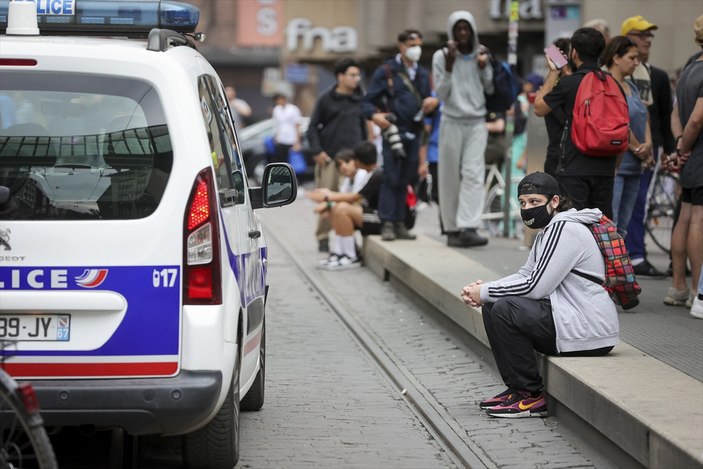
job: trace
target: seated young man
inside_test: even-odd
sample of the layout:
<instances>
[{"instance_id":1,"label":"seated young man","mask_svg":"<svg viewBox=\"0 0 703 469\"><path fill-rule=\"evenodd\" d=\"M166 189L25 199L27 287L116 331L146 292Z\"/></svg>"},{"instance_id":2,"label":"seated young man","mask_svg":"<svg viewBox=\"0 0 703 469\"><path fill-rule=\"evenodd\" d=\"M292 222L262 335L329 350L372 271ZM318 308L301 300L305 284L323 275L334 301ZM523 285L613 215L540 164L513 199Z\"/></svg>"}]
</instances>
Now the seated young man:
<instances>
[{"instance_id":1,"label":"seated young man","mask_svg":"<svg viewBox=\"0 0 703 469\"><path fill-rule=\"evenodd\" d=\"M357 168L368 172L363 186L356 192L336 192L322 188L313 190L306 193L307 197L316 202L324 202L329 210L329 215L335 235L334 240L334 246L329 257L321 262L320 267L330 270L346 269L360 266L361 262L357 255L354 237L354 230L359 229L364 235L371 234L380 234L381 223L377 212L380 188L382 180L382 171L377 166L377 150L373 143L366 141L358 145L354 150L354 159Z\"/></svg>"},{"instance_id":2,"label":"seated young man","mask_svg":"<svg viewBox=\"0 0 703 469\"><path fill-rule=\"evenodd\" d=\"M571 355L596 356L608 354L619 340L619 324L615 305L602 285L582 275L605 279L605 260L587 224L597 223L603 213L597 209L573 209L569 200L561 197L558 182L551 176L537 171L525 177L517 186L523 222L529 227L539 230L526 263L516 273L492 282L477 280L462 288L462 299L470 306L481 307L485 329L499 372L508 389L494 397L482 401L479 406L491 416L514 418L547 416L547 402L534 351L549 355Z\"/></svg>"}]
</instances>

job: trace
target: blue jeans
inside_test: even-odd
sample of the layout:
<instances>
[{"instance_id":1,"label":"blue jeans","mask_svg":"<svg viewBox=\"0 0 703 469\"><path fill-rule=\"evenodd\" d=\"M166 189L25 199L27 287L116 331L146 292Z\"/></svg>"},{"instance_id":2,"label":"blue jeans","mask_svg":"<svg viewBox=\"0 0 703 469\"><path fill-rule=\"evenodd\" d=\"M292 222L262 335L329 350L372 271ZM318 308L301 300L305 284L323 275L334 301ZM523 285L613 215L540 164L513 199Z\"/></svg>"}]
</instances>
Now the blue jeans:
<instances>
[{"instance_id":1,"label":"blue jeans","mask_svg":"<svg viewBox=\"0 0 703 469\"><path fill-rule=\"evenodd\" d=\"M383 141L383 175L382 184L380 190L378 211L381 221L398 222L405 221L407 186L413 177L417 175L419 146L420 140L419 136L412 140L406 139L404 135L402 140L406 156L402 158L394 157L386 140Z\"/></svg>"},{"instance_id":2,"label":"blue jeans","mask_svg":"<svg viewBox=\"0 0 703 469\"><path fill-rule=\"evenodd\" d=\"M626 246L631 260L642 259L646 259L645 236L645 211L648 187L653 176L653 170L645 169L642 173L639 191L638 195L627 230ZM656 146L653 150L654 159L658 160L658 149Z\"/></svg>"},{"instance_id":3,"label":"blue jeans","mask_svg":"<svg viewBox=\"0 0 703 469\"><path fill-rule=\"evenodd\" d=\"M614 179L613 200L613 219L618 229L618 231L624 239L627 235L627 231L637 199L639 191L641 178L641 174L631 175L621 175L617 174Z\"/></svg>"}]
</instances>

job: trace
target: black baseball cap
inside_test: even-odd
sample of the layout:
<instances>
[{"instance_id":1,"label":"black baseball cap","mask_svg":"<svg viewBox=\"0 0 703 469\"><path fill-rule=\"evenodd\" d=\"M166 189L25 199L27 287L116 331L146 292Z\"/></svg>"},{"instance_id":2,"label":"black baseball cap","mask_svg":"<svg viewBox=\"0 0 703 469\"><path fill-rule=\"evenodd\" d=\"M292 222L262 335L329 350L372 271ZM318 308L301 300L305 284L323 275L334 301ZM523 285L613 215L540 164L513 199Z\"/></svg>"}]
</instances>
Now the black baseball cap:
<instances>
[{"instance_id":1,"label":"black baseball cap","mask_svg":"<svg viewBox=\"0 0 703 469\"><path fill-rule=\"evenodd\" d=\"M561 195L561 191L558 183L554 177L542 172L534 172L524 177L518 185L518 195L531 194L539 194L548 196Z\"/></svg>"}]
</instances>

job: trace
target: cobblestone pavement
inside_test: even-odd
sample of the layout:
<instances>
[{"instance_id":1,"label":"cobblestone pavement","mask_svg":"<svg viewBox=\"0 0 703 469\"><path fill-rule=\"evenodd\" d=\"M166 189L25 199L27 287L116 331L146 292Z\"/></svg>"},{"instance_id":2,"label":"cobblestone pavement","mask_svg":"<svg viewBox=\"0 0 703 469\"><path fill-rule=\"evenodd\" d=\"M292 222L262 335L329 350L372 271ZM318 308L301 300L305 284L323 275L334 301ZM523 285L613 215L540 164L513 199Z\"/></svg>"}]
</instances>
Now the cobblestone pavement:
<instances>
[{"instance_id":1,"label":"cobblestone pavement","mask_svg":"<svg viewBox=\"0 0 703 469\"><path fill-rule=\"evenodd\" d=\"M421 424L374 362L366 354L341 322L284 255L278 245L269 237L270 258L269 271L271 287L267 305L267 364L266 401L261 412L242 413L241 458L239 467L263 468L278 467L408 467L416 468L455 467L451 460Z\"/></svg>"},{"instance_id":2,"label":"cobblestone pavement","mask_svg":"<svg viewBox=\"0 0 703 469\"><path fill-rule=\"evenodd\" d=\"M480 400L503 390L496 373L461 340L370 272L362 268L339 272L313 271L313 275L337 293L337 297L378 340L391 358L410 373L453 420L451 425L481 448L481 459L487 467L518 468L614 467L569 431L556 418L511 420L489 418L476 406ZM285 435L289 432L283 428L271 429L260 422L268 420L266 412L278 413L290 423L295 416L313 427L304 434L314 436L329 426L320 421L339 412L338 419L354 421L349 427L365 421L387 405L387 399L372 404L372 409L365 409L357 399L352 406L336 403L328 411L302 403L306 413L302 416L285 401L282 409L274 396L280 386L291 386L290 380L314 386L322 379L323 391L333 393L342 383L334 378L332 388L328 387L330 376L305 376L300 372L306 360L312 373L327 372L325 362L337 362L335 351L341 344L336 340L320 339L320 331L310 332L301 322L313 313L304 307L310 302L289 290L289 276L297 275L295 270L286 265L273 239L269 236L272 262L270 272L272 284L268 309L270 337L282 332L274 322L283 315L291 315L284 322L290 323L285 332L288 337L305 344L322 340L333 347L310 359L303 349L285 355L284 368L271 362L281 359L272 356L267 381L267 402L261 414L247 414L244 421L243 446L247 458L255 456L252 448L261 437L257 430ZM268 211L262 215L268 233L273 233L310 266L321 256L314 249L312 206L305 200L300 200L282 211ZM415 467L416 456L410 456L406 438L394 452L410 459L375 459L380 453L361 445L351 448L352 458L338 457L337 438L323 432L331 446L314 452L321 458L316 462L306 459L300 465L321 467L331 460L357 467ZM403 427L391 427L373 434L392 447ZM246 460L252 467L265 467L278 461L265 458L263 466L255 459ZM435 463L423 467L445 467L446 461L438 458ZM361 358L348 356L344 363L355 363ZM269 346L270 354L281 353L277 346ZM403 402L393 398L394 406L404 406ZM308 445L314 445L310 438L301 438ZM289 460L296 463L297 450ZM409 421L402 419L398 423L409 425ZM315 313L315 322L323 322ZM416 429L419 424L416 420L411 426ZM304 431L297 422L294 428ZM302 398L292 397L294 404ZM381 395L385 390L374 387ZM350 379L358 381L351 372ZM332 313L321 311L322 316ZM366 432L365 427L356 431Z\"/></svg>"}]
</instances>

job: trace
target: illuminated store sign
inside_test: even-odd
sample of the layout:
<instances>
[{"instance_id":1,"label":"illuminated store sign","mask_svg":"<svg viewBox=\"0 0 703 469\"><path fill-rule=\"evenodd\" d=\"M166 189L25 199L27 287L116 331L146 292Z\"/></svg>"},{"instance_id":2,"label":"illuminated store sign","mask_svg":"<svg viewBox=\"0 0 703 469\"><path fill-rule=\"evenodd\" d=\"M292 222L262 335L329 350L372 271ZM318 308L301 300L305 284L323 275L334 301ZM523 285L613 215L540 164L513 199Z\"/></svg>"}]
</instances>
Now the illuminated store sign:
<instances>
[{"instance_id":1,"label":"illuminated store sign","mask_svg":"<svg viewBox=\"0 0 703 469\"><path fill-rule=\"evenodd\" d=\"M319 38L323 52L342 53L355 52L358 47L358 35L356 29L348 26L340 26L332 28L320 27L315 27L310 20L303 18L294 18L288 24L286 30L286 42L288 51L292 52L297 51L309 52L314 49L316 40Z\"/></svg>"}]
</instances>

